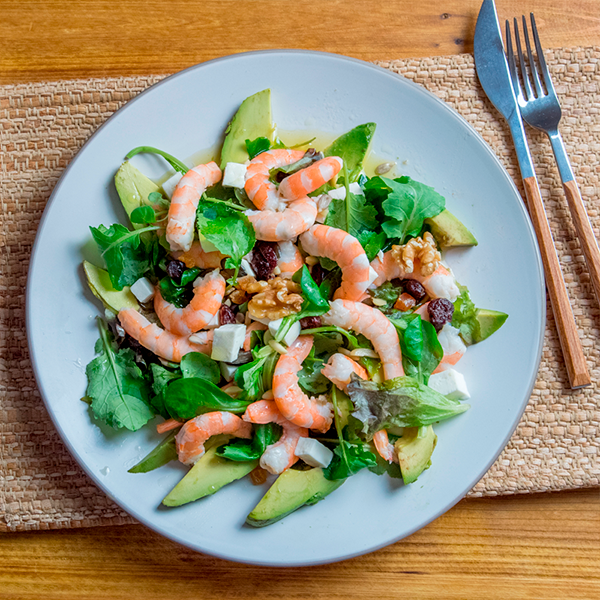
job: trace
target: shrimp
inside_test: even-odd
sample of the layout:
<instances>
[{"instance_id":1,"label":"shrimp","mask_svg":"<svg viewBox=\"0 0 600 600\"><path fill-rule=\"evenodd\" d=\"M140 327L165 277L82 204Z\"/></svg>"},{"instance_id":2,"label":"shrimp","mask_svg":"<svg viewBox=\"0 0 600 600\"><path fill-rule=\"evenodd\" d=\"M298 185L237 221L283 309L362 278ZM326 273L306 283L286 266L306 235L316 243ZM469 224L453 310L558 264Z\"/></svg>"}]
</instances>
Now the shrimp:
<instances>
[{"instance_id":1,"label":"shrimp","mask_svg":"<svg viewBox=\"0 0 600 600\"><path fill-rule=\"evenodd\" d=\"M398 463L398 457L393 445L389 440L387 430L383 429L376 432L373 436L373 442L377 451L382 458L390 463L394 462Z\"/></svg>"},{"instance_id":2,"label":"shrimp","mask_svg":"<svg viewBox=\"0 0 600 600\"><path fill-rule=\"evenodd\" d=\"M321 374L332 382L341 390L345 392L347 386L350 382L353 373L364 380L368 379L368 374L366 370L354 360L340 353L335 353L330 357L328 363L321 369Z\"/></svg>"},{"instance_id":3,"label":"shrimp","mask_svg":"<svg viewBox=\"0 0 600 600\"><path fill-rule=\"evenodd\" d=\"M269 170L291 164L298 161L304 156L304 152L299 150L275 149L261 153L251 160L246 172L245 191L250 199L258 209L276 210L282 207L285 201L278 192L276 186L269 179Z\"/></svg>"},{"instance_id":4,"label":"shrimp","mask_svg":"<svg viewBox=\"0 0 600 600\"><path fill-rule=\"evenodd\" d=\"M184 355L191 352L199 352L205 354L211 354L213 332L207 332L200 336L196 334L196 338L201 337L202 341L193 343L189 341L187 336L179 336L164 330L149 321L135 309L123 309L117 314L121 325L126 332L143 346L161 358L173 362L180 362Z\"/></svg>"},{"instance_id":5,"label":"shrimp","mask_svg":"<svg viewBox=\"0 0 600 600\"><path fill-rule=\"evenodd\" d=\"M467 348L460 336L460 331L447 322L442 329L438 333L438 339L444 352L443 358L438 366L432 373L438 373L456 364L463 356L466 352Z\"/></svg>"},{"instance_id":6,"label":"shrimp","mask_svg":"<svg viewBox=\"0 0 600 600\"><path fill-rule=\"evenodd\" d=\"M216 411L203 414L186 422L175 437L177 451L179 460L186 465L191 465L198 461L205 453L204 444L211 436L219 434L227 434L242 438L252 438L252 428L250 424L234 414L224 411Z\"/></svg>"},{"instance_id":7,"label":"shrimp","mask_svg":"<svg viewBox=\"0 0 600 600\"><path fill-rule=\"evenodd\" d=\"M299 387L297 374L301 370L303 361L309 354L313 344L313 336L300 336L287 350L287 354L281 355L275 369L273 379L273 393L275 401L279 410L284 417L296 425L325 432L330 428L333 416L331 402L327 402L324 396L313 398L308 397Z\"/></svg>"},{"instance_id":8,"label":"shrimp","mask_svg":"<svg viewBox=\"0 0 600 600\"><path fill-rule=\"evenodd\" d=\"M254 423L277 423L283 427L283 434L277 442L268 446L260 459L259 465L272 474L280 474L294 464L299 459L294 455L300 437L308 437L308 429L294 424L283 417L273 400L260 400L249 405L241 419Z\"/></svg>"},{"instance_id":9,"label":"shrimp","mask_svg":"<svg viewBox=\"0 0 600 600\"><path fill-rule=\"evenodd\" d=\"M221 177L221 171L215 162L211 162L191 168L180 180L173 194L169 208L166 232L166 238L170 246L171 251L189 251L192 245L195 229L195 220L199 199L207 188L217 183Z\"/></svg>"},{"instance_id":10,"label":"shrimp","mask_svg":"<svg viewBox=\"0 0 600 600\"><path fill-rule=\"evenodd\" d=\"M327 325L333 325L362 334L371 341L382 362L385 378L390 379L404 375L398 335L394 326L385 315L375 308L360 303L347 300L338 299L330 303L330 310L322 316L323 323Z\"/></svg>"},{"instance_id":11,"label":"shrimp","mask_svg":"<svg viewBox=\"0 0 600 600\"><path fill-rule=\"evenodd\" d=\"M278 260L277 265L280 270L280 276L284 278L291 278L298 270L302 268L304 261L302 256L296 245L289 241L284 241L278 243Z\"/></svg>"},{"instance_id":12,"label":"shrimp","mask_svg":"<svg viewBox=\"0 0 600 600\"><path fill-rule=\"evenodd\" d=\"M359 301L363 298L366 291L376 277L376 273L371 269L368 259L362 246L356 238L343 230L324 225L316 224L300 237L303 249L311 256L324 256L337 262L342 271L342 280L340 288L336 292L334 298L340 298L355 301Z\"/></svg>"},{"instance_id":13,"label":"shrimp","mask_svg":"<svg viewBox=\"0 0 600 600\"><path fill-rule=\"evenodd\" d=\"M280 212L272 210L249 211L245 213L254 227L257 239L264 241L287 241L292 240L302 233L306 231L314 224L317 213L316 203L308 197L289 203L286 209Z\"/></svg>"},{"instance_id":14,"label":"shrimp","mask_svg":"<svg viewBox=\"0 0 600 600\"><path fill-rule=\"evenodd\" d=\"M392 279L414 279L418 281L422 284L429 295L433 298L445 298L454 302L460 293L454 277L448 268L441 264L438 267L435 272L428 276L424 276L420 275L420 265L418 260L415 260L414 265L413 272L407 274L401 265L394 259L391 250L377 257L371 262L371 266L377 274L377 278L372 283L371 288L375 288Z\"/></svg>"},{"instance_id":15,"label":"shrimp","mask_svg":"<svg viewBox=\"0 0 600 600\"><path fill-rule=\"evenodd\" d=\"M190 249L186 252L176 251L172 253L175 259L182 261L186 266L188 268L197 267L201 269L211 269L220 268L221 262L225 255L224 255L217 251L209 252L204 251L199 241L194 241Z\"/></svg>"},{"instance_id":16,"label":"shrimp","mask_svg":"<svg viewBox=\"0 0 600 600\"><path fill-rule=\"evenodd\" d=\"M289 176L282 181L279 187L279 194L289 200L297 200L304 197L335 177L339 172L343 165L343 161L340 157L334 156L324 158L301 170Z\"/></svg>"},{"instance_id":17,"label":"shrimp","mask_svg":"<svg viewBox=\"0 0 600 600\"><path fill-rule=\"evenodd\" d=\"M243 345L243 350L247 352L251 350L252 331L264 331L268 329L267 325L264 324L257 321L252 321L246 328L246 333Z\"/></svg>"},{"instance_id":18,"label":"shrimp","mask_svg":"<svg viewBox=\"0 0 600 600\"><path fill-rule=\"evenodd\" d=\"M179 308L163 299L159 289L157 289L154 300L154 309L162 324L169 331L178 335L189 335L205 328L218 312L221 306L226 284L224 278L215 270L203 277L198 277L194 282L194 295L190 303L185 308Z\"/></svg>"}]
</instances>

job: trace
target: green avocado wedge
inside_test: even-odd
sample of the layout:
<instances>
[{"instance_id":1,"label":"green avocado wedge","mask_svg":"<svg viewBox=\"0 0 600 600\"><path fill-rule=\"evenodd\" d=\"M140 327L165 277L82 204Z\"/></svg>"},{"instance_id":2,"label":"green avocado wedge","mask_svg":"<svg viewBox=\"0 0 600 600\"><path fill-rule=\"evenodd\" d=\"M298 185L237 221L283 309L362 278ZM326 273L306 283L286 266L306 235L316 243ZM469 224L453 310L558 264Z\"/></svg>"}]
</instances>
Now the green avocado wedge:
<instances>
[{"instance_id":1,"label":"green avocado wedge","mask_svg":"<svg viewBox=\"0 0 600 600\"><path fill-rule=\"evenodd\" d=\"M129 162L129 161L125 161L120 167L115 176L115 186L122 204L128 216L130 216L133 210L143 205L153 205L148 199L149 195L154 192L159 192L159 187L137 169ZM144 226L140 224L133 224L136 229Z\"/></svg>"},{"instance_id":2,"label":"green avocado wedge","mask_svg":"<svg viewBox=\"0 0 600 600\"><path fill-rule=\"evenodd\" d=\"M232 461L216 456L217 447L226 443L230 436L215 436L219 438L213 446L207 449L205 453L168 495L162 501L163 505L173 507L185 504L213 494L226 485L247 475L258 465L258 460L243 462Z\"/></svg>"},{"instance_id":3,"label":"green avocado wedge","mask_svg":"<svg viewBox=\"0 0 600 600\"><path fill-rule=\"evenodd\" d=\"M275 128L272 122L270 89L266 89L252 95L245 99L227 127L221 153L220 165L223 170L228 162L243 163L249 158L245 143L246 139L253 140L259 137L266 137L272 144L275 137Z\"/></svg>"},{"instance_id":4,"label":"green avocado wedge","mask_svg":"<svg viewBox=\"0 0 600 600\"><path fill-rule=\"evenodd\" d=\"M480 325L473 330L473 342L477 343L482 341L489 337L499 329L507 319L508 315L505 313L488 309L477 308L475 314L475 320Z\"/></svg>"},{"instance_id":5,"label":"green avocado wedge","mask_svg":"<svg viewBox=\"0 0 600 600\"><path fill-rule=\"evenodd\" d=\"M169 433L154 449L127 472L132 473L146 473L162 466L178 458L175 442L175 437L178 430L174 430Z\"/></svg>"},{"instance_id":6,"label":"green avocado wedge","mask_svg":"<svg viewBox=\"0 0 600 600\"><path fill-rule=\"evenodd\" d=\"M430 459L437 443L437 437L431 425L426 428L426 434L420 438L418 436L419 428L405 428L402 437L397 440L395 444L395 449L398 456L401 473L404 483L407 484L415 482L422 472L430 466Z\"/></svg>"},{"instance_id":7,"label":"green avocado wedge","mask_svg":"<svg viewBox=\"0 0 600 600\"><path fill-rule=\"evenodd\" d=\"M245 523L253 527L263 527L279 521L302 506L314 504L321 500L343 484L345 479L330 481L325 479L322 468L315 468L308 470L301 470L289 469L280 475L261 500L248 516Z\"/></svg>"},{"instance_id":8,"label":"green avocado wedge","mask_svg":"<svg viewBox=\"0 0 600 600\"><path fill-rule=\"evenodd\" d=\"M376 123L365 123L358 126L337 138L333 143L324 150L324 156L338 156L343 159L348 172L349 183L357 181L363 166L363 162L368 152L369 146L375 132L376 127Z\"/></svg>"},{"instance_id":9,"label":"green avocado wedge","mask_svg":"<svg viewBox=\"0 0 600 600\"><path fill-rule=\"evenodd\" d=\"M476 238L472 234L460 220L447 210L444 210L436 216L425 220L425 223L430 226L432 234L442 248L446 248L466 246L474 246L478 245Z\"/></svg>"},{"instance_id":10,"label":"green avocado wedge","mask_svg":"<svg viewBox=\"0 0 600 600\"><path fill-rule=\"evenodd\" d=\"M135 297L131 292L129 287L125 286L121 291L115 290L111 283L109 275L107 271L94 265L87 261L83 261L83 268L90 289L95 296L100 299L105 307L116 313L123 309L131 308L138 310L140 307Z\"/></svg>"}]
</instances>

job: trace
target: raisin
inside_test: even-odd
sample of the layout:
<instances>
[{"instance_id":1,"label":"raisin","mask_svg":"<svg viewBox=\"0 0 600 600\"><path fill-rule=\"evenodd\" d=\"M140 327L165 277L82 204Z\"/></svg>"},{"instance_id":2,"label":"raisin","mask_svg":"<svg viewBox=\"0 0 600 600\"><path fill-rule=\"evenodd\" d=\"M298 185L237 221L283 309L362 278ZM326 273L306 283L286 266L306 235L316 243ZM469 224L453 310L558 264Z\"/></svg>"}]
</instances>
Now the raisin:
<instances>
[{"instance_id":1,"label":"raisin","mask_svg":"<svg viewBox=\"0 0 600 600\"><path fill-rule=\"evenodd\" d=\"M300 324L302 329L309 329L321 327L322 323L320 316L313 316L311 317L306 317L300 320Z\"/></svg>"},{"instance_id":2,"label":"raisin","mask_svg":"<svg viewBox=\"0 0 600 600\"><path fill-rule=\"evenodd\" d=\"M317 263L312 267L311 271L311 275L316 284L320 285L327 276L327 271L323 269L319 263Z\"/></svg>"},{"instance_id":3,"label":"raisin","mask_svg":"<svg viewBox=\"0 0 600 600\"><path fill-rule=\"evenodd\" d=\"M237 323L234 311L227 305L223 304L219 311L219 326L227 324L233 324Z\"/></svg>"},{"instance_id":4,"label":"raisin","mask_svg":"<svg viewBox=\"0 0 600 600\"><path fill-rule=\"evenodd\" d=\"M254 247L251 265L256 275L257 280L268 280L272 275L273 271L277 265L277 256L276 251L277 243L273 242L257 241Z\"/></svg>"},{"instance_id":5,"label":"raisin","mask_svg":"<svg viewBox=\"0 0 600 600\"><path fill-rule=\"evenodd\" d=\"M428 303L428 311L431 324L435 327L436 331L440 331L444 325L452 320L454 309L454 305L448 300L444 298L437 298Z\"/></svg>"},{"instance_id":6,"label":"raisin","mask_svg":"<svg viewBox=\"0 0 600 600\"><path fill-rule=\"evenodd\" d=\"M182 261L176 260L170 260L166 266L166 271L169 277L176 282L179 283L183 274L186 269L186 265Z\"/></svg>"},{"instance_id":7,"label":"raisin","mask_svg":"<svg viewBox=\"0 0 600 600\"><path fill-rule=\"evenodd\" d=\"M406 279L401 282L401 284L405 292L411 295L417 302L421 300L426 296L426 292L422 284L417 281L413 279Z\"/></svg>"},{"instance_id":8,"label":"raisin","mask_svg":"<svg viewBox=\"0 0 600 600\"><path fill-rule=\"evenodd\" d=\"M416 303L415 298L411 295L407 293L402 293L394 305L394 308L404 312L409 310L414 307Z\"/></svg>"}]
</instances>

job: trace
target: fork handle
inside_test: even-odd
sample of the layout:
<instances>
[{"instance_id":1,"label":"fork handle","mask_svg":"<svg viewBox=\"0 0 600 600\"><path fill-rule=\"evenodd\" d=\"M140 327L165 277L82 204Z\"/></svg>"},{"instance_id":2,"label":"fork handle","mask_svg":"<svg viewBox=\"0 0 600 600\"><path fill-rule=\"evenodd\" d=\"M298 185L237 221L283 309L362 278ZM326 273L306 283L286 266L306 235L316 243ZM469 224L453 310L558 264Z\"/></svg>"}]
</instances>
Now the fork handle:
<instances>
[{"instance_id":1,"label":"fork handle","mask_svg":"<svg viewBox=\"0 0 600 600\"><path fill-rule=\"evenodd\" d=\"M591 382L573 314L546 214L544 208L539 187L535 176L523 179L531 219L536 233L545 272L546 282L570 383L572 389L588 386Z\"/></svg>"}]
</instances>

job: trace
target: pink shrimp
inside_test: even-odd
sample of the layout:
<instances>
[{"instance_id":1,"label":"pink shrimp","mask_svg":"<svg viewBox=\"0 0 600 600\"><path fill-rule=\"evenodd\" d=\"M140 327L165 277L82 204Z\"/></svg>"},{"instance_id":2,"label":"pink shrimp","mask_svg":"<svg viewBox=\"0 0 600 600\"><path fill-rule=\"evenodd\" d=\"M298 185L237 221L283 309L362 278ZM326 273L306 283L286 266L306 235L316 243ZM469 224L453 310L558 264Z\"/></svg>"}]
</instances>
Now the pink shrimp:
<instances>
[{"instance_id":1,"label":"pink shrimp","mask_svg":"<svg viewBox=\"0 0 600 600\"><path fill-rule=\"evenodd\" d=\"M191 465L198 461L205 453L204 444L212 435L227 434L243 438L251 438L252 428L250 424L234 414L224 411L216 411L203 414L186 422L175 437L179 461L187 465Z\"/></svg>"},{"instance_id":2,"label":"pink shrimp","mask_svg":"<svg viewBox=\"0 0 600 600\"><path fill-rule=\"evenodd\" d=\"M324 158L301 170L285 178L281 183L279 187L279 191L280 195L289 200L296 200L304 197L335 177L339 172L343 165L343 160L339 157L333 156Z\"/></svg>"},{"instance_id":3,"label":"pink shrimp","mask_svg":"<svg viewBox=\"0 0 600 600\"><path fill-rule=\"evenodd\" d=\"M280 439L274 444L268 446L260 459L260 466L273 474L280 474L294 464L299 459L295 455L296 446L300 437L308 437L308 429L294 424L283 417L275 402L271 400L260 400L249 405L242 417L245 421L264 424L273 422L282 426L283 433Z\"/></svg>"},{"instance_id":4,"label":"pink shrimp","mask_svg":"<svg viewBox=\"0 0 600 600\"><path fill-rule=\"evenodd\" d=\"M348 384L350 383L352 374L355 374L362 379L368 379L368 373L364 368L351 358L341 353L335 353L330 357L328 363L321 369L321 374L332 382L341 390L345 392Z\"/></svg>"},{"instance_id":5,"label":"pink shrimp","mask_svg":"<svg viewBox=\"0 0 600 600\"><path fill-rule=\"evenodd\" d=\"M123 329L143 346L161 358L173 362L180 362L182 357L189 352L211 353L213 332L207 332L202 335L196 334L203 341L191 343L186 336L178 336L162 329L149 321L135 309L124 309L117 314Z\"/></svg>"},{"instance_id":6,"label":"pink shrimp","mask_svg":"<svg viewBox=\"0 0 600 600\"><path fill-rule=\"evenodd\" d=\"M285 202L281 197L277 190L276 186L269 179L269 170L288 165L298 161L304 156L304 152L299 150L276 149L263 152L250 161L246 172L245 191L250 199L259 210L276 210L282 207Z\"/></svg>"},{"instance_id":7,"label":"pink shrimp","mask_svg":"<svg viewBox=\"0 0 600 600\"><path fill-rule=\"evenodd\" d=\"M387 430L383 429L376 432L373 436L373 442L377 451L383 459L389 462L394 462L398 463L398 457L393 444L389 440Z\"/></svg>"},{"instance_id":8,"label":"pink shrimp","mask_svg":"<svg viewBox=\"0 0 600 600\"><path fill-rule=\"evenodd\" d=\"M307 230L314 224L317 213L316 203L311 199L306 197L290 203L283 211L279 212L272 210L249 211L245 213L254 227L257 239L265 241L287 241L292 240Z\"/></svg>"},{"instance_id":9,"label":"pink shrimp","mask_svg":"<svg viewBox=\"0 0 600 600\"><path fill-rule=\"evenodd\" d=\"M251 347L252 331L264 331L268 329L267 325L256 321L252 321L246 328L246 333L243 345L243 351L250 351Z\"/></svg>"},{"instance_id":10,"label":"pink shrimp","mask_svg":"<svg viewBox=\"0 0 600 600\"><path fill-rule=\"evenodd\" d=\"M179 308L164 300L158 288L154 300L154 309L164 327L169 331L178 335L189 335L203 329L213 318L218 312L221 306L226 284L224 278L215 270L203 277L198 277L194 283L194 295L190 303L185 308Z\"/></svg>"},{"instance_id":11,"label":"pink shrimp","mask_svg":"<svg viewBox=\"0 0 600 600\"><path fill-rule=\"evenodd\" d=\"M392 279L414 279L422 284L429 295L433 298L446 298L454 302L460 294L453 275L444 265L440 264L434 273L428 276L424 276L420 275L420 264L418 260L415 260L412 273L406 273L401 265L394 259L391 250L382 255L377 257L371 262L371 266L377 274L377 278L372 283L371 288L375 288Z\"/></svg>"},{"instance_id":12,"label":"pink shrimp","mask_svg":"<svg viewBox=\"0 0 600 600\"><path fill-rule=\"evenodd\" d=\"M302 268L304 261L302 256L296 245L289 241L285 241L278 244L278 260L277 265L280 270L280 276L284 278L291 278L295 272Z\"/></svg>"},{"instance_id":13,"label":"pink shrimp","mask_svg":"<svg viewBox=\"0 0 600 600\"><path fill-rule=\"evenodd\" d=\"M198 206L199 200L206 188L218 182L221 177L221 171L214 161L204 165L199 165L188 171L180 180L173 194L169 208L166 232L166 237L172 252L181 250L187 252L191 248L194 236L196 211Z\"/></svg>"},{"instance_id":14,"label":"pink shrimp","mask_svg":"<svg viewBox=\"0 0 600 600\"><path fill-rule=\"evenodd\" d=\"M224 255L217 251L209 252L204 251L199 241L194 241L190 249L186 252L176 251L172 253L175 259L182 261L186 266L188 268L197 267L201 269L211 269L220 268L222 259L224 258Z\"/></svg>"},{"instance_id":15,"label":"pink shrimp","mask_svg":"<svg viewBox=\"0 0 600 600\"><path fill-rule=\"evenodd\" d=\"M273 379L273 395L278 408L283 416L296 425L325 432L330 428L333 416L331 403L326 401L324 396L313 398L308 397L300 388L298 382L298 373L301 369L303 360L309 355L313 342L312 336L300 336L287 350L287 354L281 355L275 369Z\"/></svg>"}]
</instances>

